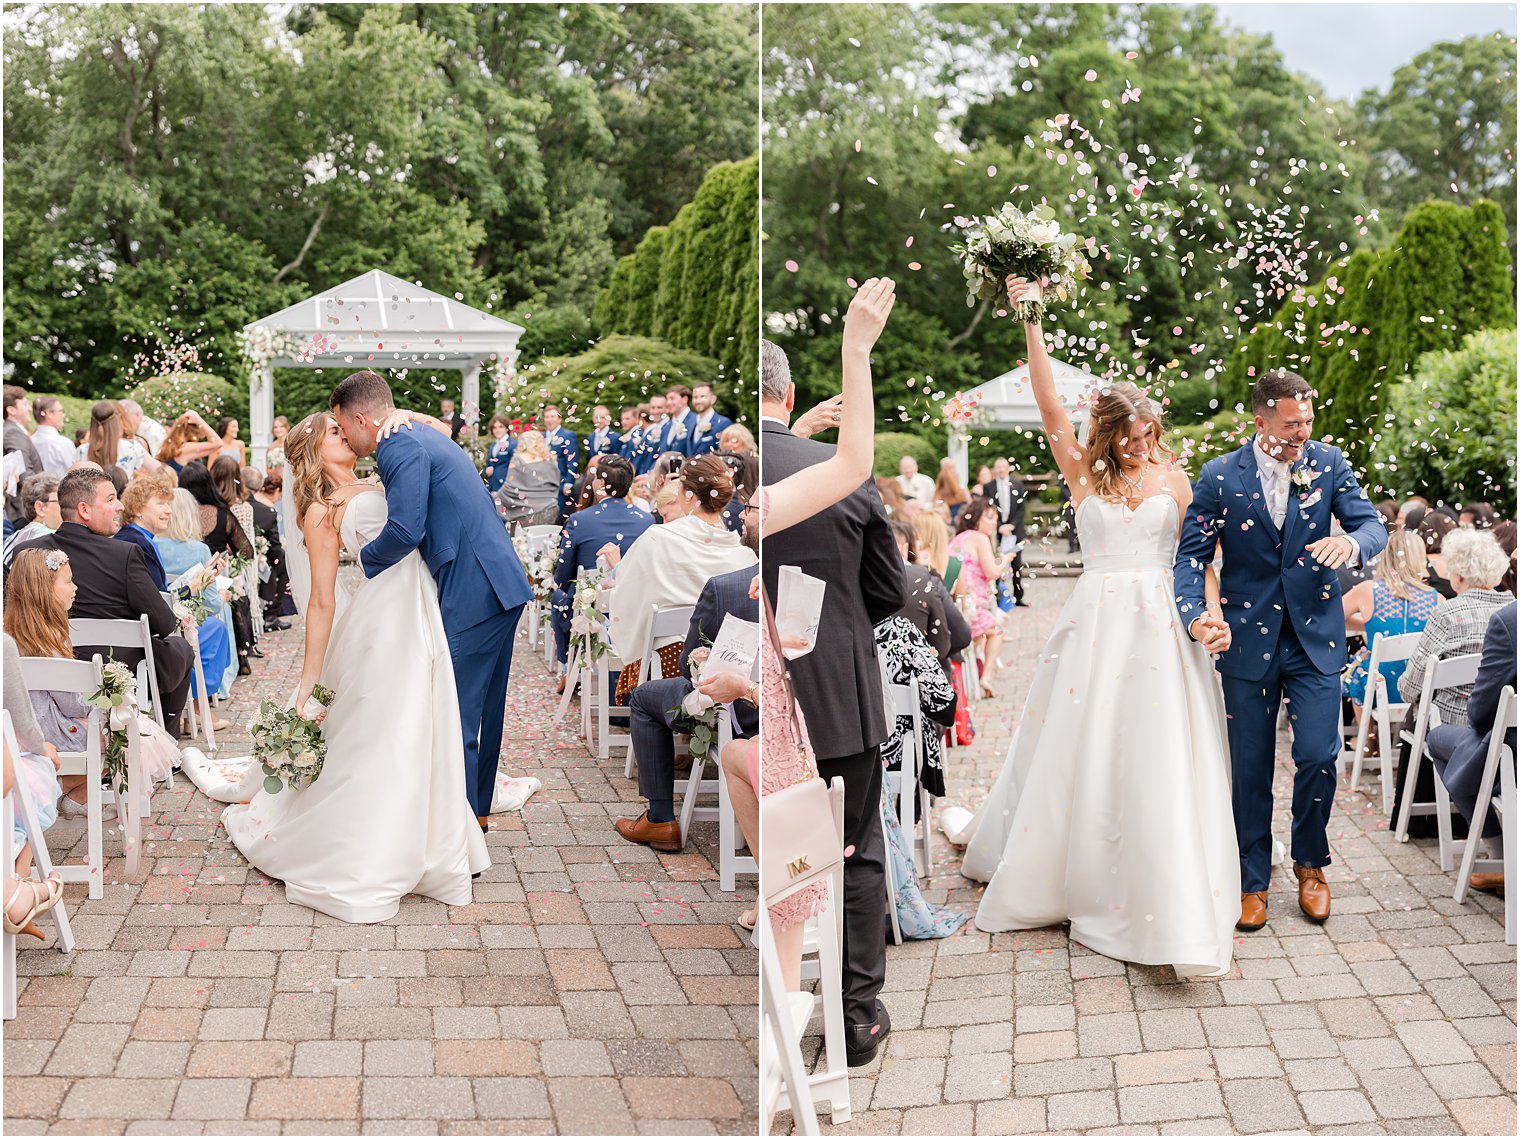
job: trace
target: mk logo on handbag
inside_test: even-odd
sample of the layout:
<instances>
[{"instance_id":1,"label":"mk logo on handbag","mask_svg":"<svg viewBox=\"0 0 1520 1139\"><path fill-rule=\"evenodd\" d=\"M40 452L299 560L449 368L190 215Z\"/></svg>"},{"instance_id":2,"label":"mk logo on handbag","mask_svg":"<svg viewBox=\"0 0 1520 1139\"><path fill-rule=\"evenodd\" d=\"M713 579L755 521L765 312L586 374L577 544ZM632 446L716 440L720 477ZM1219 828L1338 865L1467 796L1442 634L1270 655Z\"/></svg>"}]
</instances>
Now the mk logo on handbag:
<instances>
[{"instance_id":1,"label":"mk logo on handbag","mask_svg":"<svg viewBox=\"0 0 1520 1139\"><path fill-rule=\"evenodd\" d=\"M787 867L790 877L794 878L804 873L808 872L811 868L806 855L802 855L788 863Z\"/></svg>"}]
</instances>

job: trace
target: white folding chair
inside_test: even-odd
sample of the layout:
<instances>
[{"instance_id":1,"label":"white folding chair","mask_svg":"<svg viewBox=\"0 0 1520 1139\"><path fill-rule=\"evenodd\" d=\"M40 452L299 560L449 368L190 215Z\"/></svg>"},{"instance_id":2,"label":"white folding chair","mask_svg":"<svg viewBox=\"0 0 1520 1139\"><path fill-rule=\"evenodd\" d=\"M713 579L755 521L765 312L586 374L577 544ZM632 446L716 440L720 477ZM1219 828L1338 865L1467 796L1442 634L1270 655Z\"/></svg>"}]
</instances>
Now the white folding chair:
<instances>
[{"instance_id":1,"label":"white folding chair","mask_svg":"<svg viewBox=\"0 0 1520 1139\"><path fill-rule=\"evenodd\" d=\"M84 750L59 752L59 775L84 777L86 790L86 824L87 852L85 866L66 864L58 867L58 873L64 882L83 882L87 884L89 897L97 900L103 897L103 797L101 784L103 765L101 737L102 717L100 710L92 708L84 730ZM28 691L49 691L72 692L84 698L98 691L103 663L97 654L91 661L45 658L21 658L23 680Z\"/></svg>"},{"instance_id":2,"label":"white folding chair","mask_svg":"<svg viewBox=\"0 0 1520 1139\"><path fill-rule=\"evenodd\" d=\"M1514 791L1515 754L1505 741L1506 732L1516 729L1516 693L1513 687L1506 686L1500 696L1467 840L1459 843L1463 850L1454 897L1458 904L1465 903L1471 876L1480 861L1486 870L1504 870L1506 878L1506 938L1508 943L1514 944L1514 912L1508 885L1510 873L1509 862L1513 856L1515 824ZM1484 822L1491 805L1499 813L1503 829L1503 859L1479 859L1476 854ZM1495 781L1500 782L1500 795L1496 801L1491 795ZM1445 789L1441 784L1437 792L1444 797Z\"/></svg>"},{"instance_id":3,"label":"white folding chair","mask_svg":"<svg viewBox=\"0 0 1520 1139\"><path fill-rule=\"evenodd\" d=\"M1442 690L1472 684L1476 678L1482 654L1472 653L1431 661L1425 673L1413 731L1400 733L1400 739L1410 742L1411 747L1403 797L1399 807L1395 835L1399 842L1407 842L1410 817L1414 814L1427 815L1438 813L1438 804L1434 801L1417 805L1413 802L1419 774L1428 757L1425 751L1425 741L1431 721L1435 693Z\"/></svg>"},{"instance_id":4,"label":"white folding chair","mask_svg":"<svg viewBox=\"0 0 1520 1139\"><path fill-rule=\"evenodd\" d=\"M654 665L659 661L655 644L657 640L669 641L674 638L684 639L688 631L694 606L679 606L663 607L653 604L641 653L638 683L641 684L653 678ZM635 751L630 737L628 744L625 765L625 777L633 778L636 761Z\"/></svg>"},{"instance_id":5,"label":"white folding chair","mask_svg":"<svg viewBox=\"0 0 1520 1139\"><path fill-rule=\"evenodd\" d=\"M786 990L767 912L762 905L758 911L756 932L760 959L761 1000L761 1048L762 1094L765 1116L764 1135L770 1135L773 1116L783 1103L791 1105L796 1131L812 1137L821 1134L800 1046L815 1002L811 994Z\"/></svg>"},{"instance_id":6,"label":"white folding chair","mask_svg":"<svg viewBox=\"0 0 1520 1139\"><path fill-rule=\"evenodd\" d=\"M722 752L733 740L732 707L720 715L716 763L718 770L718 805L720 889L728 893L736 889L736 877L741 874L758 877L758 866L754 853L743 855L738 852L746 846L744 834L738 826L731 800L726 776L721 761Z\"/></svg>"},{"instance_id":7,"label":"white folding chair","mask_svg":"<svg viewBox=\"0 0 1520 1139\"><path fill-rule=\"evenodd\" d=\"M824 1046L819 1056L817 1068L807 1080L813 1102L823 1102L831 1113L832 1122L836 1127L850 1121L851 1113L848 1061L845 1048L842 991L843 902L844 896L843 861L841 857L829 877L828 905L825 911L808 920L804 935L801 980L818 982L810 1015L822 1015ZM838 834L843 835L843 781L837 778L830 783L829 792ZM792 1101L784 1095L779 1102L784 1107Z\"/></svg>"},{"instance_id":8,"label":"white folding chair","mask_svg":"<svg viewBox=\"0 0 1520 1139\"><path fill-rule=\"evenodd\" d=\"M33 880L45 880L54 872L54 865L29 793L22 784L26 777L21 768L23 761L9 710L0 715L4 741L16 767L16 788L4 797L4 810L0 822L3 827L3 865L6 878L13 875L18 851L13 847L15 826L18 815L32 853ZM3 1017L7 1020L14 1019L17 1012L16 936L6 932L3 936ZM65 953L73 952L75 944L65 902L61 900L43 916L51 917L57 930L56 948Z\"/></svg>"},{"instance_id":9,"label":"white folding chair","mask_svg":"<svg viewBox=\"0 0 1520 1139\"><path fill-rule=\"evenodd\" d=\"M1365 761L1370 758L1378 765L1385 814L1392 816L1395 790L1398 741L1393 734L1393 725L1401 721L1407 710L1407 704L1399 702L1397 690L1390 693L1380 665L1408 660L1420 638L1420 633L1375 636L1372 642L1364 700L1351 753L1353 757L1348 789L1355 791L1358 787ZM1368 757L1365 750L1373 725L1376 725L1380 756Z\"/></svg>"},{"instance_id":10,"label":"white folding chair","mask_svg":"<svg viewBox=\"0 0 1520 1139\"><path fill-rule=\"evenodd\" d=\"M889 728L896 723L897 716L906 716L912 720L912 732L904 740L898 772L884 772L884 779L904 834L910 841L916 868L921 876L932 872L932 840L929 823L931 812L930 796L921 781L924 726L919 685L915 677L906 685L893 684L882 669L882 682Z\"/></svg>"},{"instance_id":11,"label":"white folding chair","mask_svg":"<svg viewBox=\"0 0 1520 1139\"><path fill-rule=\"evenodd\" d=\"M144 655L136 670L139 708L151 713L160 727L165 727L154 659L154 643L148 618L143 614L138 620L118 619L70 619L70 642L77 646L99 646L106 649L125 649L140 650Z\"/></svg>"}]
</instances>

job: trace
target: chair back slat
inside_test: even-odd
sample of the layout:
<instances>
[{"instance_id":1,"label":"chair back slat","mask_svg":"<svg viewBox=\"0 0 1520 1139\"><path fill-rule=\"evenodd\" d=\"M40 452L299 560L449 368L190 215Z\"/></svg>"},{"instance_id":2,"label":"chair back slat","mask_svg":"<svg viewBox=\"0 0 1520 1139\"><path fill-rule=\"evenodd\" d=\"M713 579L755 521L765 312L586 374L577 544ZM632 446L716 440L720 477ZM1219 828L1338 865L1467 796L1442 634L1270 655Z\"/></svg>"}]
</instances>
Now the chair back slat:
<instances>
[{"instance_id":1,"label":"chair back slat","mask_svg":"<svg viewBox=\"0 0 1520 1139\"><path fill-rule=\"evenodd\" d=\"M650 625L650 636L652 640L664 637L678 636L683 638L688 631L694 606L678 606L662 608L654 605Z\"/></svg>"},{"instance_id":2,"label":"chair back slat","mask_svg":"<svg viewBox=\"0 0 1520 1139\"><path fill-rule=\"evenodd\" d=\"M146 617L139 620L113 619L71 619L69 623L71 640L74 644L144 650L151 644L151 636Z\"/></svg>"},{"instance_id":3,"label":"chair back slat","mask_svg":"<svg viewBox=\"0 0 1520 1139\"><path fill-rule=\"evenodd\" d=\"M98 654L90 661L61 658L21 657L23 681L28 691L62 691L88 696L99 689L103 664Z\"/></svg>"},{"instance_id":4,"label":"chair back slat","mask_svg":"<svg viewBox=\"0 0 1520 1139\"><path fill-rule=\"evenodd\" d=\"M1432 663L1430 670L1433 691L1471 684L1476 680L1479 666L1481 662L1481 653L1471 653L1451 657L1441 658Z\"/></svg>"}]
</instances>

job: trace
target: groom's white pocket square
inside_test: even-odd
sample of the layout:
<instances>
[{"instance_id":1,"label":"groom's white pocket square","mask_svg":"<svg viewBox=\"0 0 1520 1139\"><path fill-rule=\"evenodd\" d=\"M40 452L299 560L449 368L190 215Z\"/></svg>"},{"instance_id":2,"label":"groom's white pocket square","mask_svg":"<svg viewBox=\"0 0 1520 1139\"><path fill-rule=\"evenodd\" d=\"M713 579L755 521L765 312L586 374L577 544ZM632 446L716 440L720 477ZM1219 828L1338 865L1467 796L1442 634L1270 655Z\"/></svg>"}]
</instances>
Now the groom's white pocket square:
<instances>
[{"instance_id":1,"label":"groom's white pocket square","mask_svg":"<svg viewBox=\"0 0 1520 1139\"><path fill-rule=\"evenodd\" d=\"M1323 490L1317 487L1311 494L1301 501L1300 505L1300 509L1306 511L1320 502L1323 496Z\"/></svg>"}]
</instances>

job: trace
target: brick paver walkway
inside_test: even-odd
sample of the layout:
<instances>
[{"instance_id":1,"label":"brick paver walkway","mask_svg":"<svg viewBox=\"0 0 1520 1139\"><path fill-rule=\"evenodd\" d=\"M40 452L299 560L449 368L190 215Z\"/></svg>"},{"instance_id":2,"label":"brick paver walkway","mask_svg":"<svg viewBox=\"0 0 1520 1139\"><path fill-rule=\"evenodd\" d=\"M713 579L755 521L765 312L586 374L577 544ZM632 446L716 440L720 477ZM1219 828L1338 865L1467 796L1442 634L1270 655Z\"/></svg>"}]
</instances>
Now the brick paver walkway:
<instances>
[{"instance_id":1,"label":"brick paver walkway","mask_svg":"<svg viewBox=\"0 0 1520 1139\"><path fill-rule=\"evenodd\" d=\"M1439 871L1434 840L1397 844L1388 832L1375 776L1356 796L1341 790L1331 825L1333 916L1320 928L1300 917L1289 876L1276 872L1268 927L1237 938L1234 975L1224 980L1179 983L1169 969L1126 965L1076 946L1061 928L991 935L967 926L953 938L889 947L885 992L895 1029L888 1048L852 1081L853 1122L840 1130L863 1134L1013 1135L1038 1133L1217 1134L1296 1130L1328 1134L1516 1134L1515 950L1504 945L1502 902L1480 895L1457 907L1450 898L1454 876ZM976 705L976 745L948 752L950 800L975 807L989 791L1000 769L1039 650L1073 582L1046 578L1030 585L1030 608L1015 611L997 700ZM973 913L982 888L958 875L959 858L937 834L935 876L926 886L929 899ZM1285 761L1278 769L1276 834L1285 841L1291 768Z\"/></svg>"},{"instance_id":2,"label":"brick paver walkway","mask_svg":"<svg viewBox=\"0 0 1520 1139\"><path fill-rule=\"evenodd\" d=\"M124 883L121 859L110 861L104 900L87 902L82 885L68 890L78 949L68 957L49 947L20 953L20 1015L4 1031L5 1133L302 1134L594 1134L748 1133L756 1132L756 957L733 923L754 893L722 894L714 868L716 828L698 827L696 849L665 856L621 841L611 820L642 808L620 760L597 763L570 726L550 723L556 699L544 664L520 635L509 698L503 765L545 783L521 815L497 816L488 839L494 865L476 884L472 906L453 908L411 897L386 924L353 927L283 901L283 889L250 869L219 828L218 807L183 781L157 797L147 879ZM286 697L298 674L300 627L266 638L267 657L222 713L240 725L265 696ZM60 822L50 833L57 851L83 835L80 824ZM230 755L246 750L246 736L230 735Z\"/></svg>"}]
</instances>

